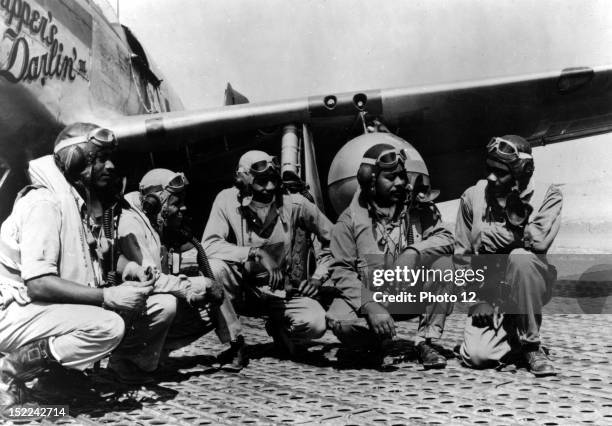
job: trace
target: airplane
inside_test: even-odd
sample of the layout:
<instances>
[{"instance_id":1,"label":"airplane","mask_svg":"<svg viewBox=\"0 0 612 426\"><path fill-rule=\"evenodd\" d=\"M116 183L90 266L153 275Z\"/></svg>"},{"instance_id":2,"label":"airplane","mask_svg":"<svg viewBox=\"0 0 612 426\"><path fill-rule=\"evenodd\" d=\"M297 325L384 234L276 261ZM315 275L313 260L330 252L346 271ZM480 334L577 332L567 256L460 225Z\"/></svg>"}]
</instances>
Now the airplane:
<instances>
[{"instance_id":1,"label":"airplane","mask_svg":"<svg viewBox=\"0 0 612 426\"><path fill-rule=\"evenodd\" d=\"M331 93L294 99L254 103L227 84L224 106L188 111L134 34L119 22L111 6L104 0L3 0L0 4L0 164L0 220L9 215L16 192L27 183L25 172L28 160L51 152L53 140L64 125L77 121L90 121L112 128L129 163L128 186L132 187L149 167L168 167L186 172L192 184L187 203L200 228L217 191L232 184L232 170L242 152L255 148L281 155L288 170L307 182L315 201L333 219L337 214L323 185L334 172L329 169L339 149L350 140L365 133L389 132L409 142L425 158L434 186L441 190L440 207L447 222L453 222L460 193L484 175L484 147L491 136L512 133L524 136L533 144L537 177L541 182L563 184L566 208L556 250L568 253L579 252L612 253L612 203L600 199L611 193L607 179L612 150L608 146L612 122L612 64L593 64L531 74L398 88ZM575 158L579 151L585 160Z\"/></svg>"}]
</instances>

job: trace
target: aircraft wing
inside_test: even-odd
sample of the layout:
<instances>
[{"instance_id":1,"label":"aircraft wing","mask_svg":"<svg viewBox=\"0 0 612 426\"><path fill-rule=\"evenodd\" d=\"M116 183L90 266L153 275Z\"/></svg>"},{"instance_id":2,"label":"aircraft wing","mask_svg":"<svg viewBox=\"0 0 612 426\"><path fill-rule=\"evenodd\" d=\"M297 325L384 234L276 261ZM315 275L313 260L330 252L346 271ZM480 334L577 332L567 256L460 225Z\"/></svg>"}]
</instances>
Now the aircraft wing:
<instances>
[{"instance_id":1,"label":"aircraft wing","mask_svg":"<svg viewBox=\"0 0 612 426\"><path fill-rule=\"evenodd\" d=\"M321 169L325 171L338 148L350 138L363 131L360 115L379 119L391 131L411 142L425 157L436 185L447 198L455 198L482 173L482 149L491 136L512 133L519 134L531 140L536 146L612 130L612 65L593 68L570 68L561 71L427 86L350 92L261 103L248 103L208 109L123 117L107 124L115 131L122 147L127 150L155 152L187 146L195 150L202 148L211 151L210 141L215 138L291 123L307 124L312 130ZM457 179L453 173L453 180L445 181L449 167L465 171Z\"/></svg>"}]
</instances>

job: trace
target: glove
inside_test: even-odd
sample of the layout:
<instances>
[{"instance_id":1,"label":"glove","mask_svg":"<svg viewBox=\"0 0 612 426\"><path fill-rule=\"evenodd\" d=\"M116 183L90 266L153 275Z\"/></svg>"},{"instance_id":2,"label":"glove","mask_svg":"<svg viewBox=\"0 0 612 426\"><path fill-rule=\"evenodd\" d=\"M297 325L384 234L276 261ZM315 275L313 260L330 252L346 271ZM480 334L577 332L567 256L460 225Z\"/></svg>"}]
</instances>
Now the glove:
<instances>
[{"instance_id":1,"label":"glove","mask_svg":"<svg viewBox=\"0 0 612 426\"><path fill-rule=\"evenodd\" d=\"M322 284L322 280L315 278L310 278L310 279L302 281L299 286L297 291L300 295L308 297L314 297L317 295Z\"/></svg>"},{"instance_id":2,"label":"glove","mask_svg":"<svg viewBox=\"0 0 612 426\"><path fill-rule=\"evenodd\" d=\"M374 331L378 336L390 338L396 336L396 331L394 321L391 316L385 308L376 302L370 302L365 304L362 309L366 312L366 319L372 331Z\"/></svg>"},{"instance_id":3,"label":"glove","mask_svg":"<svg viewBox=\"0 0 612 426\"><path fill-rule=\"evenodd\" d=\"M259 265L260 265L268 272L269 278L268 282L271 290L283 289L282 288L284 281L283 273L274 260L267 252L261 249L256 249L254 256Z\"/></svg>"},{"instance_id":4,"label":"glove","mask_svg":"<svg viewBox=\"0 0 612 426\"><path fill-rule=\"evenodd\" d=\"M526 224L530 216L533 211L533 207L529 204L521 200L519 193L517 191L513 191L507 196L505 209L507 217L508 222L512 225L516 227L522 226Z\"/></svg>"},{"instance_id":5,"label":"glove","mask_svg":"<svg viewBox=\"0 0 612 426\"><path fill-rule=\"evenodd\" d=\"M27 294L27 288L23 285L0 284L0 309L7 307L14 301L20 305L25 305L31 302L31 300Z\"/></svg>"},{"instance_id":6,"label":"glove","mask_svg":"<svg viewBox=\"0 0 612 426\"><path fill-rule=\"evenodd\" d=\"M201 308L210 303L215 306L220 305L224 299L224 290L222 285L206 277L199 276L197 277L188 277L188 284L185 293L185 298L189 305L197 308Z\"/></svg>"},{"instance_id":7,"label":"glove","mask_svg":"<svg viewBox=\"0 0 612 426\"><path fill-rule=\"evenodd\" d=\"M153 290L152 285L144 286L140 282L128 281L118 286L103 288L103 294L104 300L103 304L106 308L125 311L141 311L145 308L147 298Z\"/></svg>"},{"instance_id":8,"label":"glove","mask_svg":"<svg viewBox=\"0 0 612 426\"><path fill-rule=\"evenodd\" d=\"M145 282L151 279L155 275L151 267L145 268L133 261L129 261L125 266L122 275L122 281L136 281Z\"/></svg>"}]
</instances>

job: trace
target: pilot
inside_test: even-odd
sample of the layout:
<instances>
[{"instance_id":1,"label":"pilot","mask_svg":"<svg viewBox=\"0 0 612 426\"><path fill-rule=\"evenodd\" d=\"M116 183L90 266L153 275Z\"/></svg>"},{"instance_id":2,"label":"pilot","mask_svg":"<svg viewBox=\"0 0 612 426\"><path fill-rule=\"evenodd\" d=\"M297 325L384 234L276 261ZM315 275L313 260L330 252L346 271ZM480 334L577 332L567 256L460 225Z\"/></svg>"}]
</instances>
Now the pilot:
<instances>
[{"instance_id":1,"label":"pilot","mask_svg":"<svg viewBox=\"0 0 612 426\"><path fill-rule=\"evenodd\" d=\"M332 280L340 295L334 299L327 313L328 326L346 347L366 349L379 368L389 368L396 360L389 355L392 338L396 336L395 320L420 316L416 340L419 356L424 368L445 368L446 360L435 343L442 335L446 318L452 311L453 306L451 302L416 304L406 304L403 308L376 301L370 286L373 269L394 269L398 266L416 269L426 266L433 270L444 270L451 266L450 257L454 243L452 233L443 227L440 215L432 200L438 195L429 189L429 182L425 175L414 171L426 168L413 165L421 159L410 159L406 151L396 149L391 144L379 143L368 149L364 154L357 176L360 188L355 194L348 208L342 213L333 229L331 247L333 257ZM441 281L430 280L414 286L436 295L446 293L448 285ZM409 286L401 285L400 291L409 290Z\"/></svg>"},{"instance_id":2,"label":"pilot","mask_svg":"<svg viewBox=\"0 0 612 426\"><path fill-rule=\"evenodd\" d=\"M184 241L182 236L185 193L188 182L184 175L167 169L152 169L143 176L138 190L124 195L129 207L122 211L118 226L119 245L121 253L119 264L136 265L153 271L157 278L152 295L148 298L146 315L125 319L128 325L124 341L112 354L109 364L123 382L131 384L144 383L153 379L149 373L156 369L162 356L199 338L213 328L210 321L201 317L199 310L211 305L213 312L223 300L223 287L214 283L211 279L200 275L189 277L181 273L181 255L173 256L167 248ZM229 302L224 302L228 305L220 310L234 315L228 324L239 321ZM169 260L175 256L179 261L172 265L175 275L169 273ZM124 275L139 275L138 271L128 271L121 267ZM227 333L219 333L221 338L228 342Z\"/></svg>"},{"instance_id":3,"label":"pilot","mask_svg":"<svg viewBox=\"0 0 612 426\"><path fill-rule=\"evenodd\" d=\"M456 224L455 260L459 267L469 266L476 268L487 266L484 284L478 290L480 302L470 309L466 323L463 342L459 350L463 361L468 367L479 368L493 367L518 359L524 362L535 376L555 375L554 367L541 346L540 329L542 318L541 309L550 299L552 285L556 278L556 270L547 262L545 254L551 245L559 229L563 195L557 187L550 185L545 193L534 190L533 176L534 164L530 143L516 134L493 138L488 144L486 161L488 177L465 191L461 198Z\"/></svg>"},{"instance_id":4,"label":"pilot","mask_svg":"<svg viewBox=\"0 0 612 426\"><path fill-rule=\"evenodd\" d=\"M105 283L101 269L102 259L110 245L102 233L102 212L112 203L116 202L119 191L113 160L117 142L111 131L89 123L76 123L66 127L57 137L53 154L29 162L29 174L33 184L22 190L11 214L3 224L0 233L0 352L4 355L0 360L0 406L22 403L27 393L55 401L71 396L81 396L91 389L83 370L108 354L119 344L124 334L124 321L115 311L139 312L152 288L152 280L145 282L126 281L118 287L102 288ZM33 390L26 389L24 383L37 377L38 381Z\"/></svg>"},{"instance_id":5,"label":"pilot","mask_svg":"<svg viewBox=\"0 0 612 426\"><path fill-rule=\"evenodd\" d=\"M239 312L245 312L247 307L257 315L262 313L268 315L266 330L273 338L277 346L289 356L297 356L305 341L321 337L326 330L325 311L315 299L319 289L328 276L328 266L331 262L329 243L332 225L325 215L312 203L299 194L284 195L280 177L280 169L277 159L264 152L254 150L246 153L240 158L236 174L236 186L220 192L215 199L203 236L202 243L210 260L215 279L224 284L227 293ZM316 269L310 278L295 285L289 285L288 276L293 236L298 227L316 235L321 245Z\"/></svg>"}]
</instances>

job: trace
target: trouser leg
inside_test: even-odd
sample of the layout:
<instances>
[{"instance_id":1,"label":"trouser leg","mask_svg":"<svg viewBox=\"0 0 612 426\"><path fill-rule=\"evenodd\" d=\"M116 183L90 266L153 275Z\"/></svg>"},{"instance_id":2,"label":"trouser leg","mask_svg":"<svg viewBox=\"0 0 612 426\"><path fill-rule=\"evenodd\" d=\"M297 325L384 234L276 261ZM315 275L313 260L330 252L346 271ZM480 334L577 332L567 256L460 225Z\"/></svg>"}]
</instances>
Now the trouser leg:
<instances>
[{"instance_id":1,"label":"trouser leg","mask_svg":"<svg viewBox=\"0 0 612 426\"><path fill-rule=\"evenodd\" d=\"M511 290L511 303L506 307L505 312L514 316L513 321L516 326L520 342L524 345L540 345L540 328L542 320L542 308L550 299L550 293L553 277L550 276L548 264L543 259L532 253L522 249L516 249L510 253L506 270L505 279Z\"/></svg>"},{"instance_id":2,"label":"trouser leg","mask_svg":"<svg viewBox=\"0 0 612 426\"><path fill-rule=\"evenodd\" d=\"M321 305L314 299L307 297L293 297L287 300L279 297L272 296L266 302L271 325L281 330L286 333L288 337L295 341L306 341L319 338L325 333L326 329L325 312Z\"/></svg>"},{"instance_id":3,"label":"trouser leg","mask_svg":"<svg viewBox=\"0 0 612 426\"><path fill-rule=\"evenodd\" d=\"M223 302L220 306L211 308L210 313L211 318L215 324L218 337L222 343L226 343L230 341L235 341L237 337L242 335L242 329L240 320L235 310L235 304L240 305L240 301L242 294L240 283L242 279L242 273L238 265L231 265L223 261L215 259L209 259L209 261L215 280L223 285L225 292L225 297Z\"/></svg>"},{"instance_id":4,"label":"trouser leg","mask_svg":"<svg viewBox=\"0 0 612 426\"><path fill-rule=\"evenodd\" d=\"M177 308L177 298L169 294L153 294L147 300L146 314L137 314L127 313L123 314L127 327L125 338L113 353L112 360L117 361L124 359L133 363L141 369L148 372L153 371L158 367L159 362L169 329L175 317Z\"/></svg>"},{"instance_id":5,"label":"trouser leg","mask_svg":"<svg viewBox=\"0 0 612 426\"><path fill-rule=\"evenodd\" d=\"M420 315L418 329L415 341L416 344L428 339L437 339L441 338L443 332L446 319L453 311L453 302L438 301L424 305L424 312ZM422 290L433 295L439 295L443 297L452 293L452 287L453 283L447 283L442 280L442 275L434 273L432 279L423 283ZM450 257L445 256L434 260L427 269L432 272L439 271L443 273L452 268Z\"/></svg>"},{"instance_id":6,"label":"trouser leg","mask_svg":"<svg viewBox=\"0 0 612 426\"><path fill-rule=\"evenodd\" d=\"M189 305L185 300L179 299L177 302L177 308L175 317L169 329L163 349L167 352L175 350L188 345L214 329L215 327L212 320L204 314L203 316L198 309Z\"/></svg>"},{"instance_id":7,"label":"trouser leg","mask_svg":"<svg viewBox=\"0 0 612 426\"><path fill-rule=\"evenodd\" d=\"M24 306L14 303L4 310L0 310L0 353L9 353L30 342L41 339L50 338L49 344L51 354L63 367L81 370L85 369L108 354L119 344L124 334L124 322L118 314L95 306L71 304L53 304L34 302Z\"/></svg>"},{"instance_id":8,"label":"trouser leg","mask_svg":"<svg viewBox=\"0 0 612 426\"><path fill-rule=\"evenodd\" d=\"M329 327L340 342L347 346L354 347L372 347L379 346L381 342L379 337L370 329L365 318L358 316L354 309L342 298L335 298L332 302L326 314L327 323Z\"/></svg>"},{"instance_id":9,"label":"trouser leg","mask_svg":"<svg viewBox=\"0 0 612 426\"><path fill-rule=\"evenodd\" d=\"M241 265L235 265L214 259L210 259L210 264L217 281L223 284L226 294L228 303L222 306L221 312L226 324L225 329L233 336L241 335L241 330L239 320L234 310L268 314L273 325L278 326L292 338L298 339L308 339L317 338L325 333L325 312L318 302L313 299L305 297L295 297L287 300L274 294L269 294L259 288L251 287L244 283L245 273Z\"/></svg>"}]
</instances>

